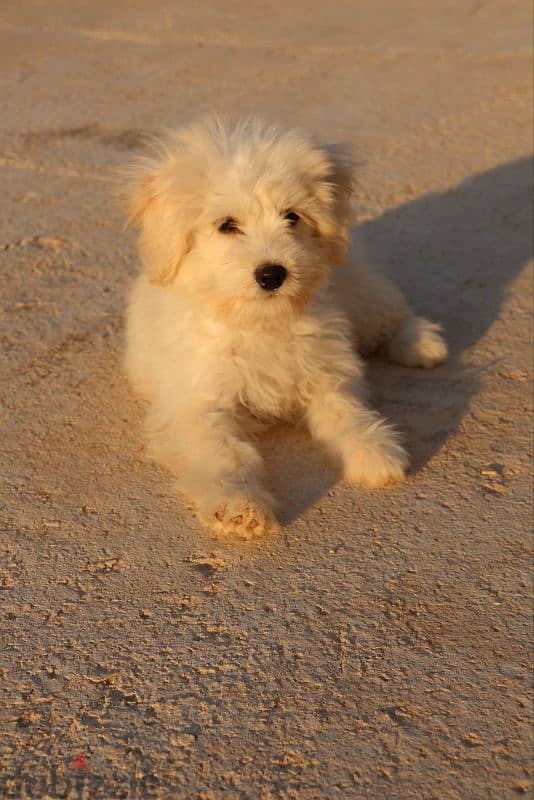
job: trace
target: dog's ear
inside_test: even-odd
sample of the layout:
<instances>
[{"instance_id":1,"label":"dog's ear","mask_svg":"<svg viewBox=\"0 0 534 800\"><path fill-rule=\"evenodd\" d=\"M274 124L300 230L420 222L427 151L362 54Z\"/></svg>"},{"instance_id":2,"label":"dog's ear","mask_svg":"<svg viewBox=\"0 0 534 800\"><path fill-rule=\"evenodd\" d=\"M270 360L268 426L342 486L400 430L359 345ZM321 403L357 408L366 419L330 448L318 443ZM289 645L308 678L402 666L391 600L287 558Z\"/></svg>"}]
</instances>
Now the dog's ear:
<instances>
[{"instance_id":1,"label":"dog's ear","mask_svg":"<svg viewBox=\"0 0 534 800\"><path fill-rule=\"evenodd\" d=\"M344 265L350 237L351 211L351 198L353 189L354 173L354 160L350 149L343 145L326 145L321 148L328 164L328 172L320 184L318 194L324 212L319 214L317 220L320 235L325 239L333 265Z\"/></svg>"},{"instance_id":2,"label":"dog's ear","mask_svg":"<svg viewBox=\"0 0 534 800\"><path fill-rule=\"evenodd\" d=\"M158 285L165 285L172 282L177 273L180 263L192 246L193 205L180 189L180 166L175 159L167 159L160 161L149 159L141 161L129 171L128 189L126 190L128 209L128 223L138 224L141 230L139 242L139 252L148 274L151 283Z\"/></svg>"}]
</instances>

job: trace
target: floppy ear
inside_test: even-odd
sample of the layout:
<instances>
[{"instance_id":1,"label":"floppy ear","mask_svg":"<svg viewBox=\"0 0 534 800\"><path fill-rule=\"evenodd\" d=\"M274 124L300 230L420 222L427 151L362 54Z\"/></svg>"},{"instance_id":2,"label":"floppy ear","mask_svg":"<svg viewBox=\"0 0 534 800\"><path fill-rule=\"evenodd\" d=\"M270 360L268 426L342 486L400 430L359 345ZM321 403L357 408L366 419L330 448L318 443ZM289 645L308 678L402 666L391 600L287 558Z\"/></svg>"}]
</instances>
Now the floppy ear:
<instances>
[{"instance_id":1,"label":"floppy ear","mask_svg":"<svg viewBox=\"0 0 534 800\"><path fill-rule=\"evenodd\" d=\"M147 159L130 170L130 188L133 180L133 189L128 190L128 222L137 223L140 227L139 252L149 276L150 282L157 285L165 285L171 282L176 276L180 263L192 246L192 227L195 215L192 200L180 190L180 164L174 159L168 159L163 163Z\"/></svg>"},{"instance_id":2,"label":"floppy ear","mask_svg":"<svg viewBox=\"0 0 534 800\"><path fill-rule=\"evenodd\" d=\"M350 203L353 189L354 171L354 162L351 152L347 147L340 145L328 145L321 148L328 165L326 174L320 183L318 194L323 211L317 217L317 222L320 235L324 238L334 265L344 265L350 237L351 210Z\"/></svg>"}]
</instances>

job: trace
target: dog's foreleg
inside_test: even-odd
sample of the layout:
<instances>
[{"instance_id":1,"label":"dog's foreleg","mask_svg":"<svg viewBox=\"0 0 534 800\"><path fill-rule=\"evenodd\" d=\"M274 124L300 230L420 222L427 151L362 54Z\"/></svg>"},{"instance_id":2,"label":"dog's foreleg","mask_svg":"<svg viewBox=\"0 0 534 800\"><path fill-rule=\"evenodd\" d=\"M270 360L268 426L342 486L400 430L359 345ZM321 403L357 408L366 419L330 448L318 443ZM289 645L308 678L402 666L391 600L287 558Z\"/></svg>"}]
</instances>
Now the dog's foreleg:
<instances>
[{"instance_id":1,"label":"dog's foreleg","mask_svg":"<svg viewBox=\"0 0 534 800\"><path fill-rule=\"evenodd\" d=\"M152 451L156 459L172 469L178 476L178 486L197 506L200 519L210 528L221 534L232 534L248 539L278 527L273 511L275 501L262 484L263 462L260 454L245 435L231 411L217 409L183 414L164 425L158 424L156 407L152 413L151 435Z\"/></svg>"},{"instance_id":2,"label":"dog's foreleg","mask_svg":"<svg viewBox=\"0 0 534 800\"><path fill-rule=\"evenodd\" d=\"M326 446L334 456L341 460L344 479L351 483L377 488L403 479L408 461L407 454L400 443L398 434L378 413L368 408L356 393L351 393L349 388L323 387L312 396L307 409L307 420L312 435Z\"/></svg>"}]
</instances>

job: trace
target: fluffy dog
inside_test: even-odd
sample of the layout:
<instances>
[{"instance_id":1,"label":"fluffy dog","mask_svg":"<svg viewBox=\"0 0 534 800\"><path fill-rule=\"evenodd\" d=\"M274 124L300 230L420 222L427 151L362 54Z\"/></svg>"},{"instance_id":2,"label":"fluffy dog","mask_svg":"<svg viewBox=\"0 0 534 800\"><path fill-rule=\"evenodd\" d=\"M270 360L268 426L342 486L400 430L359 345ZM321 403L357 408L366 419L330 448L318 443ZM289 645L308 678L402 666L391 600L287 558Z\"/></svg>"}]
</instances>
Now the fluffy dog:
<instances>
[{"instance_id":1,"label":"fluffy dog","mask_svg":"<svg viewBox=\"0 0 534 800\"><path fill-rule=\"evenodd\" d=\"M381 348L392 361L409 366L432 367L445 359L447 350L437 325L413 314L398 288L371 270L356 252L346 263L349 236L352 171L349 157L340 149L318 146L299 131L285 131L253 119L234 124L210 117L168 134L152 158L145 158L132 167L129 194L129 215L140 227L140 253L145 269L133 288L128 307L126 368L133 387L150 403L147 424L151 455L178 475L178 486L196 504L200 518L214 531L250 538L276 528L275 502L262 481L262 459L254 444L250 421L300 420L341 464L344 479L373 488L403 479L408 459L395 430L367 405L361 355Z\"/></svg>"}]
</instances>

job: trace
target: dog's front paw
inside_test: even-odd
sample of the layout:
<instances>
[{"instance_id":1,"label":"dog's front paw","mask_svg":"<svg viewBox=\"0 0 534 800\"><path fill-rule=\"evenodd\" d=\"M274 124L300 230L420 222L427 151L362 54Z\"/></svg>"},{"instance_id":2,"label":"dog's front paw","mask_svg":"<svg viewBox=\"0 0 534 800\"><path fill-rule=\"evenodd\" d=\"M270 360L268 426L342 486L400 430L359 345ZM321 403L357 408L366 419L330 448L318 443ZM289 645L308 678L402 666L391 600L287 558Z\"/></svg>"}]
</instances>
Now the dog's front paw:
<instances>
[{"instance_id":1,"label":"dog's front paw","mask_svg":"<svg viewBox=\"0 0 534 800\"><path fill-rule=\"evenodd\" d=\"M408 455L398 441L398 436L394 431L385 426L380 426L374 433L355 440L345 457L344 470L344 479L352 484L358 484L373 488L378 488L403 480L408 464Z\"/></svg>"},{"instance_id":2,"label":"dog's front paw","mask_svg":"<svg viewBox=\"0 0 534 800\"><path fill-rule=\"evenodd\" d=\"M198 514L203 523L220 536L234 536L241 539L248 540L279 530L279 526L274 514L266 504L252 498L238 496L221 502L213 511L202 511Z\"/></svg>"}]
</instances>

